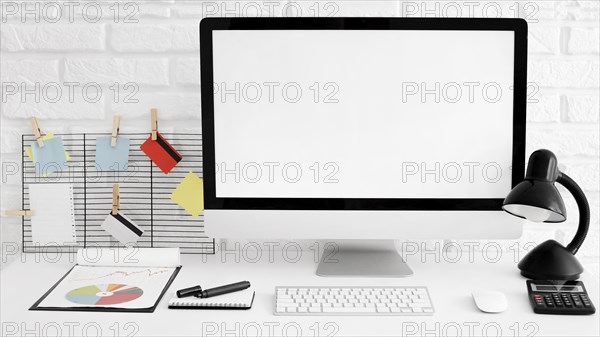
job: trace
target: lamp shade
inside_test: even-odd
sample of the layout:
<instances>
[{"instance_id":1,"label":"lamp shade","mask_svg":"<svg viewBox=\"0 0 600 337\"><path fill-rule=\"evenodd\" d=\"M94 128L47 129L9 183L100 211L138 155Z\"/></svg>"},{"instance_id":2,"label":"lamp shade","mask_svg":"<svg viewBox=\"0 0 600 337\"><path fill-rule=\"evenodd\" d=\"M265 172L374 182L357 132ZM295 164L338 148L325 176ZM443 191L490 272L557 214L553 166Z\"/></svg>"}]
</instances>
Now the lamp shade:
<instances>
[{"instance_id":1,"label":"lamp shade","mask_svg":"<svg viewBox=\"0 0 600 337\"><path fill-rule=\"evenodd\" d=\"M512 189L505 199L503 205L503 209L510 214L536 222L563 222L566 218L566 209L563 200L554 184L560 174L557 165L557 160L554 154L547 150L537 150L530 156L525 179Z\"/></svg>"},{"instance_id":2,"label":"lamp shade","mask_svg":"<svg viewBox=\"0 0 600 337\"><path fill-rule=\"evenodd\" d=\"M507 196L504 201L503 209L510 214L536 222L552 222L550 223L562 222L566 220L566 211L564 203L554 183L532 180L525 180L518 184Z\"/></svg>"}]
</instances>

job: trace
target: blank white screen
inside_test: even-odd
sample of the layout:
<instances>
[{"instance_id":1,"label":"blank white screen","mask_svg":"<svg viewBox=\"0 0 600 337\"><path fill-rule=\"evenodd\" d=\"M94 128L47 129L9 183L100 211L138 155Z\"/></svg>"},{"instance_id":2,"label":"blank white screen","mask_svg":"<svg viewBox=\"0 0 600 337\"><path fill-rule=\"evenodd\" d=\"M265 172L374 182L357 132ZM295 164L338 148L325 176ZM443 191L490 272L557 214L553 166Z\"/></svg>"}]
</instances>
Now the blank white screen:
<instances>
[{"instance_id":1,"label":"blank white screen","mask_svg":"<svg viewBox=\"0 0 600 337\"><path fill-rule=\"evenodd\" d=\"M216 188L216 197L361 198L504 198L511 188L513 101L514 33L506 31L445 31L253 30L213 31Z\"/></svg>"}]
</instances>

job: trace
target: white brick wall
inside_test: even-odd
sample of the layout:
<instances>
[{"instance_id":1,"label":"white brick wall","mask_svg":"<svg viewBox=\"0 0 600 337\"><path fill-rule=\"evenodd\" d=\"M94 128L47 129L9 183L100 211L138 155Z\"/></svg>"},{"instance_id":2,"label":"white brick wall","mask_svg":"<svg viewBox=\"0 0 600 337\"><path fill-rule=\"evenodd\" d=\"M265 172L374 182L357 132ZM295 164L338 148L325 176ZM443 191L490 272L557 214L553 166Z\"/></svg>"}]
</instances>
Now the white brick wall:
<instances>
[{"instance_id":1,"label":"white brick wall","mask_svg":"<svg viewBox=\"0 0 600 337\"><path fill-rule=\"evenodd\" d=\"M109 131L113 112L124 115L123 128L127 130L147 130L147 110L152 106L159 107L162 128L189 132L200 130L200 116L198 23L202 16L279 16L283 15L390 16L481 16L524 17L529 21L529 80L536 92L528 106L528 153L541 147L553 150L566 170L586 191L592 207L592 229L580 256L589 269L598 273L599 211L600 198L599 137L600 100L599 1L394 1L279 0L259 1L134 1L116 3L112 1L90 1L89 15L82 15L83 2L75 7L73 16L46 7L47 16L24 15L19 2L3 1L0 34L0 78L3 85L22 84L31 89L37 83L48 90L38 103L32 95L6 95L1 108L1 150L3 167L2 208L14 208L20 195L20 175L5 175L12 170L11 162L20 163L20 133L30 131L26 117L37 116L46 131ZM572 216L563 225L527 225L521 242L540 241L551 237L566 243L572 235L577 220ZM20 242L20 219L2 216L2 242ZM91 101L81 92L84 85L102 89L98 101ZM55 84L63 93L57 102L48 102L58 89L48 84ZM572 198L565 196L570 214L577 214ZM70 82L77 82L72 100L66 93ZM37 5L44 9L45 3L29 1L25 6L30 9ZM137 103L125 102L125 96L132 94ZM101 7L102 18L97 18L93 9ZM5 95L13 87L2 87Z\"/></svg>"},{"instance_id":2,"label":"white brick wall","mask_svg":"<svg viewBox=\"0 0 600 337\"><path fill-rule=\"evenodd\" d=\"M63 74L65 81L84 83L97 83L101 85L109 86L116 82L119 83L135 83L139 85L158 86L169 86L169 60L167 57L153 58L148 58L148 56L137 56L134 58L110 57L103 58L75 57L64 60L64 67Z\"/></svg>"},{"instance_id":3,"label":"white brick wall","mask_svg":"<svg viewBox=\"0 0 600 337\"><path fill-rule=\"evenodd\" d=\"M101 51L105 49L105 35L104 26L100 25L49 25L41 30L39 26L16 24L7 24L3 27L1 36L3 43L2 50L11 52L24 51L55 51L60 52L65 49L72 50L80 50Z\"/></svg>"}]
</instances>

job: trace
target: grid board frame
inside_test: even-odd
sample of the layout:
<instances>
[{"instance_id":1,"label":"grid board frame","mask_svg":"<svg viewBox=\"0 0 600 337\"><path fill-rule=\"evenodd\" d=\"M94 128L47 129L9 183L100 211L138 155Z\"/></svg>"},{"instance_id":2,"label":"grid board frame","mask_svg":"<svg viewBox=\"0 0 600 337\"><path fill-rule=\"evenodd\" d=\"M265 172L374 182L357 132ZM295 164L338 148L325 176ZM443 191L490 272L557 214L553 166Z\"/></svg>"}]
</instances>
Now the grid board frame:
<instances>
[{"instance_id":1,"label":"grid board frame","mask_svg":"<svg viewBox=\"0 0 600 337\"><path fill-rule=\"evenodd\" d=\"M77 246L51 245L39 246L32 241L31 221L29 217L22 217L22 246L25 253L53 251L62 251L71 252L79 248L97 247L102 248L123 247L120 243L100 227L102 223L111 211L112 201L112 185L118 182L120 189L120 210L145 231L136 246L141 248L154 247L179 247L182 253L195 254L215 254L215 240L206 235L203 216L193 217L170 199L170 194L190 170L202 178L202 138L201 134L183 133L161 133L184 158L175 167L169 174L165 174L140 150L140 145L149 137L149 133L119 133L119 135L130 139L129 165L127 171L98 171L95 162L96 136L110 136L110 133L71 133L69 134L55 134L63 139L65 150L69 153L68 172L56 172L46 176L36 176L34 163L27 157L25 151L35 140L35 135L22 135L22 209L29 209L29 185L40 183L72 184L73 188L75 227L77 238Z\"/></svg>"}]
</instances>

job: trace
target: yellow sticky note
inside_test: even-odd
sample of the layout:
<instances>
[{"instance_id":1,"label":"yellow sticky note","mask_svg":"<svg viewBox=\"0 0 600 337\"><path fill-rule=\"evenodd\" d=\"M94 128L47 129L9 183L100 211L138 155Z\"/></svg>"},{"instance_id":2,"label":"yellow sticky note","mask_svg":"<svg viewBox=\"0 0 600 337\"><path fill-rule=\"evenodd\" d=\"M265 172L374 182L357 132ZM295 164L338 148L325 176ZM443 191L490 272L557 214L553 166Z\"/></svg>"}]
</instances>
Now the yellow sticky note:
<instances>
[{"instance_id":1,"label":"yellow sticky note","mask_svg":"<svg viewBox=\"0 0 600 337\"><path fill-rule=\"evenodd\" d=\"M203 180L197 176L197 175L190 171L171 194L170 198L193 216L197 217L204 211L203 188Z\"/></svg>"},{"instance_id":2,"label":"yellow sticky note","mask_svg":"<svg viewBox=\"0 0 600 337\"><path fill-rule=\"evenodd\" d=\"M27 147L25 151L26 153L26 154L30 160L34 161L31 147ZM43 136L42 135L42 140L48 140L53 138L54 136L54 134L52 133L48 133ZM68 162L70 159L70 157L67 151L65 151L65 155Z\"/></svg>"}]
</instances>

